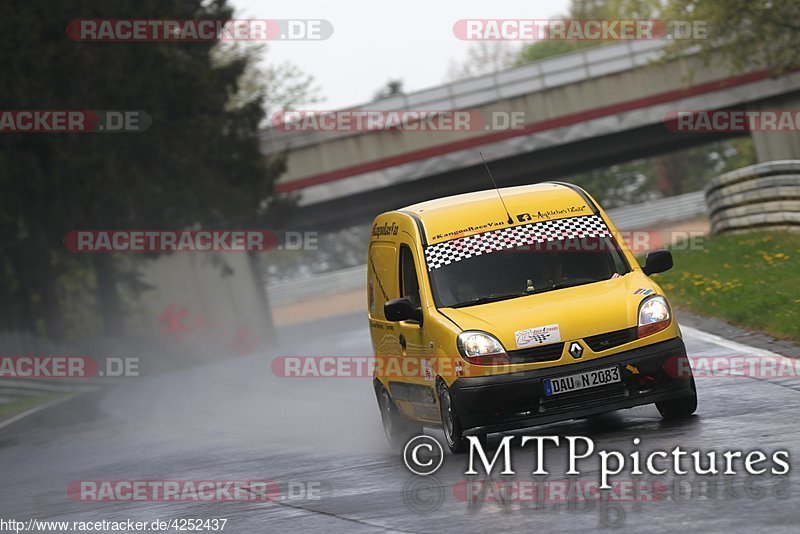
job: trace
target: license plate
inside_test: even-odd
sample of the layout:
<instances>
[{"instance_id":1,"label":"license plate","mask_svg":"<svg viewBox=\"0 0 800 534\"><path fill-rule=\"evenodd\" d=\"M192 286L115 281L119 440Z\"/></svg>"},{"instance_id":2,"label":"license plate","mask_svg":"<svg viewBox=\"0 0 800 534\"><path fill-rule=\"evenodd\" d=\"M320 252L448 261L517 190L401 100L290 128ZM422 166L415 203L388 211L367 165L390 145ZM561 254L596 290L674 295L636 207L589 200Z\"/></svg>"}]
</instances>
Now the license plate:
<instances>
[{"instance_id":1,"label":"license plate","mask_svg":"<svg viewBox=\"0 0 800 534\"><path fill-rule=\"evenodd\" d=\"M552 396L562 393L580 390L604 385L621 381L618 367L613 366L561 377L544 379L543 382L546 396Z\"/></svg>"}]
</instances>

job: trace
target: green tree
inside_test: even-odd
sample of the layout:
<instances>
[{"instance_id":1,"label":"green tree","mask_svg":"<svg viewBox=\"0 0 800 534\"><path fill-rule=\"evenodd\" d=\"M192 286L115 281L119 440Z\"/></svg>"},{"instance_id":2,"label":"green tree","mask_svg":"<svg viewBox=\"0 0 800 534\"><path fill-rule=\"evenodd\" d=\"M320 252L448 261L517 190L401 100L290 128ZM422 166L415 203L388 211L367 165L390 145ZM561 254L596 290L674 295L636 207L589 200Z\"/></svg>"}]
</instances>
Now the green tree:
<instances>
[{"instance_id":1,"label":"green tree","mask_svg":"<svg viewBox=\"0 0 800 534\"><path fill-rule=\"evenodd\" d=\"M447 79L451 81L470 78L499 71L514 65L516 60L517 52L502 41L481 41L472 45L467 51L467 57L461 62L451 61L449 66Z\"/></svg>"},{"instance_id":2,"label":"green tree","mask_svg":"<svg viewBox=\"0 0 800 534\"><path fill-rule=\"evenodd\" d=\"M141 133L4 134L0 139L2 235L3 270L0 274L0 294L22 312L16 323L58 339L63 333L59 280L90 265L105 332L117 332L123 312L119 294L119 262L108 253L77 257L66 252L61 240L67 231L80 228L125 229L136 228L177 229L195 226L226 227L249 225L267 219L274 182L283 170L283 158L268 161L260 155L258 129L264 115L261 94L230 107L249 59L246 55L221 64L213 59L214 42L77 42L69 39L64 30L73 17L108 19L120 18L229 19L233 13L225 0L174 0L167 3L155 0L125 0L112 2L33 0L0 6L0 21L6 41L0 52L0 92L8 109L78 109L143 110L153 118L151 128Z\"/></svg>"},{"instance_id":3,"label":"green tree","mask_svg":"<svg viewBox=\"0 0 800 534\"><path fill-rule=\"evenodd\" d=\"M269 49L266 44L246 41L220 42L212 51L214 62L218 65L227 65L238 61L246 64L238 82L238 91L229 99L228 108L237 108L260 98L267 118L275 112L296 109L300 106L321 102L320 91L313 77L291 62L285 61L278 63L264 61L269 58Z\"/></svg>"},{"instance_id":4,"label":"green tree","mask_svg":"<svg viewBox=\"0 0 800 534\"><path fill-rule=\"evenodd\" d=\"M570 180L592 192L604 206L611 208L654 199L700 190L714 177L725 172L753 164L756 160L752 139L746 136L734 139L715 142L649 158L635 160L570 176Z\"/></svg>"},{"instance_id":5,"label":"green tree","mask_svg":"<svg viewBox=\"0 0 800 534\"><path fill-rule=\"evenodd\" d=\"M569 18L578 19L657 19L662 13L666 3L661 0L571 0Z\"/></svg>"},{"instance_id":6,"label":"green tree","mask_svg":"<svg viewBox=\"0 0 800 534\"><path fill-rule=\"evenodd\" d=\"M755 159L752 141L748 138L717 142L676 152L620 164L575 175L571 179L597 194L609 207L642 201L659 196L669 196L701 189L713 175L754 163ZM599 19L712 20L719 29L726 12L737 9L737 2L718 0L697 2L689 0L572 0L568 14L563 18L576 20ZM530 44L521 50L516 61L518 65L603 44L595 41L546 40ZM764 7L752 7L766 2L743 2L750 7L732 19L727 33L738 31L737 26L745 20L760 20L759 26L767 23L763 17L752 15ZM665 59L696 45L698 41L682 40L666 50ZM745 44L741 41L738 46L748 47L745 62L753 60L753 50L759 50L751 43L763 40L750 31ZM710 54L714 48L721 46L717 40L702 42L704 53ZM741 40L735 35L723 46L729 46ZM781 11L788 15L789 9L782 5ZM794 47L785 47L794 53ZM737 54L732 48L728 53Z\"/></svg>"},{"instance_id":7,"label":"green tree","mask_svg":"<svg viewBox=\"0 0 800 534\"><path fill-rule=\"evenodd\" d=\"M403 81L398 79L393 79L388 81L387 81L385 85L375 92L374 97L375 100L382 99L404 94L403 85Z\"/></svg>"},{"instance_id":8,"label":"green tree","mask_svg":"<svg viewBox=\"0 0 800 534\"><path fill-rule=\"evenodd\" d=\"M598 42L591 41L563 40L544 40L524 46L520 51L515 62L518 66L552 57L573 52L579 50L599 46Z\"/></svg>"},{"instance_id":9,"label":"green tree","mask_svg":"<svg viewBox=\"0 0 800 534\"><path fill-rule=\"evenodd\" d=\"M655 19L663 13L665 4L662 0L571 0L569 11L563 19L574 20L623 19ZM586 40L543 40L524 46L518 54L515 64L520 65L579 50L611 43L612 41L605 42Z\"/></svg>"},{"instance_id":10,"label":"green tree","mask_svg":"<svg viewBox=\"0 0 800 534\"><path fill-rule=\"evenodd\" d=\"M770 70L776 75L796 67L800 62L800 51L797 46L797 41L800 36L800 4L795 0L670 0L664 18L701 22L708 26L708 38L697 40L676 40L667 50L667 57L675 57L694 47L699 47L700 53L706 62L717 61L720 57L734 70L739 71L757 65Z\"/></svg>"}]
</instances>

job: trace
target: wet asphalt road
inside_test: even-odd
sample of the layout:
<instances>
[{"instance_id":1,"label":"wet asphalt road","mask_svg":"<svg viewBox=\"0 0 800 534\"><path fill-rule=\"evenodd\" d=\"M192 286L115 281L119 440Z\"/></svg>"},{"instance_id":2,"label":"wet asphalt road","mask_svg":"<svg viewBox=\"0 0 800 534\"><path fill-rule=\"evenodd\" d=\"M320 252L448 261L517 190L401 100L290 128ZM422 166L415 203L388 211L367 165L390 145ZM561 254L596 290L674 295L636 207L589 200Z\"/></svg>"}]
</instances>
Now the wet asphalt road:
<instances>
[{"instance_id":1,"label":"wet asphalt road","mask_svg":"<svg viewBox=\"0 0 800 534\"><path fill-rule=\"evenodd\" d=\"M646 477L661 484L657 500L536 504L529 496L502 502L485 493L483 502L466 502L462 490L467 458L448 455L435 477L413 477L385 442L369 378L288 379L272 376L268 354L259 354L156 377L133 379L107 392L89 394L31 416L0 431L0 515L1 519L79 521L116 520L154 521L180 518L227 519L225 532L487 532L584 532L605 527L634 531L671 532L691 529L700 532L799 532L800 492L796 476L715 476L706 481L705 491L696 475ZM689 450L790 450L792 468L800 454L800 379L770 379L707 377L698 379L699 414L681 423L664 423L653 406L526 430L527 435L582 435L594 438L597 449L634 450L633 437L641 437L640 451L670 450L677 445ZM274 502L78 502L68 498L67 485L76 480L273 480L283 489L306 484L312 494ZM369 355L371 351L364 317L357 314L282 331L283 355ZM684 328L687 347L691 356L723 356L757 352ZM516 480L532 481L533 449L513 449ZM548 476L535 479L563 480L567 459L563 448L547 450ZM598 480L597 465L582 465L581 480ZM496 444L502 435L492 435L489 445Z\"/></svg>"}]
</instances>

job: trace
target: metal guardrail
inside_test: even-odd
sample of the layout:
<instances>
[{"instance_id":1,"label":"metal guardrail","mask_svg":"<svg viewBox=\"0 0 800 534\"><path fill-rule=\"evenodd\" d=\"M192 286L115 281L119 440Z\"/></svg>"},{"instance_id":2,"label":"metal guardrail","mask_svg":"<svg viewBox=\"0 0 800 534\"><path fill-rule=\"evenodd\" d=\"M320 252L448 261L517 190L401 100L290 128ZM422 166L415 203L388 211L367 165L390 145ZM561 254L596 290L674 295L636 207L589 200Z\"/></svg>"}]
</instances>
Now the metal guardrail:
<instances>
[{"instance_id":1,"label":"metal guardrail","mask_svg":"<svg viewBox=\"0 0 800 534\"><path fill-rule=\"evenodd\" d=\"M366 264L329 272L310 277L287 280L267 285L266 289L269 301L272 306L306 299L314 297L336 294L355 289L366 285Z\"/></svg>"},{"instance_id":2,"label":"metal guardrail","mask_svg":"<svg viewBox=\"0 0 800 534\"><path fill-rule=\"evenodd\" d=\"M100 390L106 387L121 383L122 379L105 376L81 377L68 378L54 377L28 378L10 377L8 373L0 371L0 405L11 404L30 397L65 394L74 394ZM28 333L0 331L0 357L31 356L56 356L81 355L86 353L85 346L79 351L69 344L61 344L53 343ZM106 340L102 345L113 345L116 340ZM87 346L92 346L98 342L93 342Z\"/></svg>"},{"instance_id":3,"label":"metal guardrail","mask_svg":"<svg viewBox=\"0 0 800 534\"><path fill-rule=\"evenodd\" d=\"M643 228L664 222L673 222L692 218L706 213L705 197L703 190L665 198L625 207L608 210L607 213L617 227L624 230Z\"/></svg>"},{"instance_id":4,"label":"metal guardrail","mask_svg":"<svg viewBox=\"0 0 800 534\"><path fill-rule=\"evenodd\" d=\"M493 102L579 82L644 66L658 58L666 42L641 40L603 46L574 52L477 77L458 81L424 90L382 99L351 107L346 110L383 111L415 110L432 111L446 111L470 109ZM305 132L287 131L269 127L261 131L262 151L267 154L298 148L337 138L364 134L366 132Z\"/></svg>"},{"instance_id":5,"label":"metal guardrail","mask_svg":"<svg viewBox=\"0 0 800 534\"><path fill-rule=\"evenodd\" d=\"M780 160L753 165L724 174L713 179L706 188L705 195L710 215L712 233L743 232L758 229L785 229L800 230L800 160Z\"/></svg>"},{"instance_id":6,"label":"metal guardrail","mask_svg":"<svg viewBox=\"0 0 800 534\"><path fill-rule=\"evenodd\" d=\"M659 223L685 220L707 213L704 192L699 191L630 206L609 210L608 215L619 229L624 230L649 227ZM366 285L366 265L360 265L311 277L283 281L267 285L266 288L271 306L279 305L359 289Z\"/></svg>"}]
</instances>

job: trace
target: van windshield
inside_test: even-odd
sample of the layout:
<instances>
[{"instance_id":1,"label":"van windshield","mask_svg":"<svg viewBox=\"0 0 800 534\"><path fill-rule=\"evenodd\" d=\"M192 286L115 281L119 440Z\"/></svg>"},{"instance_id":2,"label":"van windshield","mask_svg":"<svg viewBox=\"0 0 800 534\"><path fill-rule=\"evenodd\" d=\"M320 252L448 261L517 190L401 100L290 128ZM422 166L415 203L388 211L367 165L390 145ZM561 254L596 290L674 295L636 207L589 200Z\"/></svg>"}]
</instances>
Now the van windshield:
<instances>
[{"instance_id":1,"label":"van windshield","mask_svg":"<svg viewBox=\"0 0 800 534\"><path fill-rule=\"evenodd\" d=\"M433 264L429 259L430 277L435 299L438 307L465 307L603 281L630 273L630 268L612 236L601 237L564 239L519 246L492 251L463 254L450 261Z\"/></svg>"}]
</instances>

